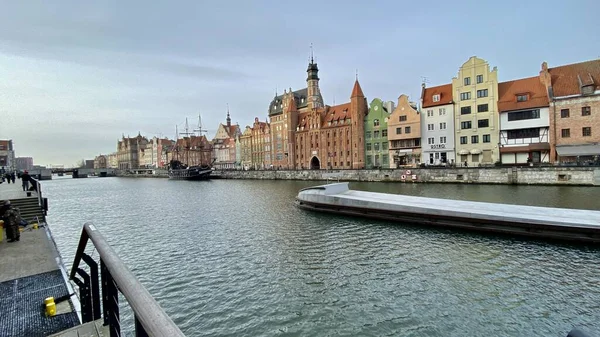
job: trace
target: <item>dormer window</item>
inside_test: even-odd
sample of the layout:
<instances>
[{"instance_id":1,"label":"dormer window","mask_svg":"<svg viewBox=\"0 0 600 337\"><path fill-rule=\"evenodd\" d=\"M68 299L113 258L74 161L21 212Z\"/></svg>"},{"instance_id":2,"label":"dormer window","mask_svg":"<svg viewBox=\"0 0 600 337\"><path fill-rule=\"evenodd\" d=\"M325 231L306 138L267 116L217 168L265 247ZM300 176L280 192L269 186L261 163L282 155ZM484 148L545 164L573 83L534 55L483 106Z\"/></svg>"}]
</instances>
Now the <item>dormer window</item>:
<instances>
[{"instance_id":1,"label":"dormer window","mask_svg":"<svg viewBox=\"0 0 600 337\"><path fill-rule=\"evenodd\" d=\"M517 102L523 102L528 101L528 96L530 95L526 94L518 94L517 97Z\"/></svg>"},{"instance_id":2,"label":"dormer window","mask_svg":"<svg viewBox=\"0 0 600 337\"><path fill-rule=\"evenodd\" d=\"M433 102L439 102L440 100L440 96L439 94L435 94L434 96L433 94Z\"/></svg>"},{"instance_id":3,"label":"dormer window","mask_svg":"<svg viewBox=\"0 0 600 337\"><path fill-rule=\"evenodd\" d=\"M595 90L595 86L593 85L585 85L587 86L582 86L581 89L582 95L591 95L593 94Z\"/></svg>"}]
</instances>

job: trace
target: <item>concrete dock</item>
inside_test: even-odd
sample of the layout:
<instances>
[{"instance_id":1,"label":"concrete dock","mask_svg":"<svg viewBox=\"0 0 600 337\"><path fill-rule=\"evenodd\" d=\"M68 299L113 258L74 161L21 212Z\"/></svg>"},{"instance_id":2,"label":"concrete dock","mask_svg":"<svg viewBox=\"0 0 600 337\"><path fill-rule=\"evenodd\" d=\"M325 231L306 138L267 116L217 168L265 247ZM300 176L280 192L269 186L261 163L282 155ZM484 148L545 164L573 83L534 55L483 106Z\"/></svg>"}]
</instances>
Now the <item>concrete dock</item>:
<instances>
[{"instance_id":1,"label":"concrete dock","mask_svg":"<svg viewBox=\"0 0 600 337\"><path fill-rule=\"evenodd\" d=\"M347 182L310 187L301 190L296 199L296 204L303 209L382 219L409 224L419 224L450 228L456 228L542 238L591 243L600 243L600 211L527 206L430 198L350 190Z\"/></svg>"}]
</instances>

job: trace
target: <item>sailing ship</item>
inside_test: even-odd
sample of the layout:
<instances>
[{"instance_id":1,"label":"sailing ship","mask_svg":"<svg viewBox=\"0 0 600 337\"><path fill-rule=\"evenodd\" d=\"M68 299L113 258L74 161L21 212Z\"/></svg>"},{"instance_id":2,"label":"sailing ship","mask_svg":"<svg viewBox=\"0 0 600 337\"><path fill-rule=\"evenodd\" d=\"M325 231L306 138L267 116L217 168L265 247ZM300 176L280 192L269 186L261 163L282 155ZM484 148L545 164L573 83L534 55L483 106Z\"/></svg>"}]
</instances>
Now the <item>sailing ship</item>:
<instances>
[{"instance_id":1,"label":"sailing ship","mask_svg":"<svg viewBox=\"0 0 600 337\"><path fill-rule=\"evenodd\" d=\"M176 140L172 149L173 157L169 162L168 173L169 179L176 180L204 180L209 179L213 171L211 159L212 150L208 141L202 133L206 131L202 129L201 122L201 117L199 116L198 128L189 133L187 117L186 119L184 137L180 138L176 127Z\"/></svg>"}]
</instances>

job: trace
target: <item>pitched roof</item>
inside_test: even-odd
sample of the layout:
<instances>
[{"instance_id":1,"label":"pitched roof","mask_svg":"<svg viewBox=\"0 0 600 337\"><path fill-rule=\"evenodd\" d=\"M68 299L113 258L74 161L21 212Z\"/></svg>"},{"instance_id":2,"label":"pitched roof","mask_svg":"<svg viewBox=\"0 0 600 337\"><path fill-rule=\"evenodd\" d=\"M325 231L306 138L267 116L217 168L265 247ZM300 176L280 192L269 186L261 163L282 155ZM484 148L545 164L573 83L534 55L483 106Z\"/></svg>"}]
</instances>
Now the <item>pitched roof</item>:
<instances>
[{"instance_id":1,"label":"pitched roof","mask_svg":"<svg viewBox=\"0 0 600 337\"><path fill-rule=\"evenodd\" d=\"M452 95L452 84L445 84L443 85L426 88L424 89L422 97L422 108L434 107L442 105L451 104L453 100ZM440 95L440 100L436 102L433 101L433 95Z\"/></svg>"},{"instance_id":2,"label":"pitched roof","mask_svg":"<svg viewBox=\"0 0 600 337\"><path fill-rule=\"evenodd\" d=\"M306 107L308 104L308 88L304 88L299 90L293 91L294 98L296 103L296 107L299 109ZM278 114L283 113L283 108L282 106L284 95L279 95L274 97L269 106L268 112L269 116Z\"/></svg>"},{"instance_id":3,"label":"pitched roof","mask_svg":"<svg viewBox=\"0 0 600 337\"><path fill-rule=\"evenodd\" d=\"M364 95L358 80L355 80L355 83L352 91L351 98L354 97L364 97Z\"/></svg>"},{"instance_id":4,"label":"pitched roof","mask_svg":"<svg viewBox=\"0 0 600 337\"><path fill-rule=\"evenodd\" d=\"M553 96L558 97L572 95L581 94L581 85L595 85L594 90L600 90L600 59L589 61L556 67L548 69L552 79Z\"/></svg>"},{"instance_id":5,"label":"pitched roof","mask_svg":"<svg viewBox=\"0 0 600 337\"><path fill-rule=\"evenodd\" d=\"M350 116L350 111L351 103L347 103L334 106L329 106L326 113L324 120L325 123L330 122L343 120L350 119L351 115Z\"/></svg>"},{"instance_id":6,"label":"pitched roof","mask_svg":"<svg viewBox=\"0 0 600 337\"><path fill-rule=\"evenodd\" d=\"M503 82L498 84L499 97L498 102L498 111L503 112L531 108L548 106L549 104L548 98L544 84L540 80L539 76L538 76ZM517 99L517 95L527 95L527 100L518 102Z\"/></svg>"}]
</instances>

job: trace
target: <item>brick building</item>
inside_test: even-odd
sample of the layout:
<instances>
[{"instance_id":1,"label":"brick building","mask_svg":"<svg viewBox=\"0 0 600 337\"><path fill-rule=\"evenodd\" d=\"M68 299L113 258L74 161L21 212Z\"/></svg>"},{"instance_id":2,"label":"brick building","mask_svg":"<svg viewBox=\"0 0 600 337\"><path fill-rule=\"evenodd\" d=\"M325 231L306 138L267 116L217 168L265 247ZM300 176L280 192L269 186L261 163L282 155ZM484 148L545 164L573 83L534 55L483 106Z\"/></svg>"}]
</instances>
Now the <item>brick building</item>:
<instances>
[{"instance_id":1,"label":"brick building","mask_svg":"<svg viewBox=\"0 0 600 337\"><path fill-rule=\"evenodd\" d=\"M212 156L212 147L208 139L204 135L200 136L193 135L180 138L178 138L173 148L167 154L168 159L167 163L171 160L177 160L188 166L198 166L211 165L213 161Z\"/></svg>"},{"instance_id":2,"label":"brick building","mask_svg":"<svg viewBox=\"0 0 600 337\"><path fill-rule=\"evenodd\" d=\"M118 169L135 169L140 168L139 153L141 149L145 149L149 139L138 134L138 136L132 138L123 136L121 140L118 141L117 147L117 151Z\"/></svg>"},{"instance_id":3,"label":"brick building","mask_svg":"<svg viewBox=\"0 0 600 337\"><path fill-rule=\"evenodd\" d=\"M544 61L540 74L540 79L547 89L550 106L550 130L551 144L550 155L553 162L566 162L583 164L597 162L600 155L600 60L595 60L551 68Z\"/></svg>"},{"instance_id":4,"label":"brick building","mask_svg":"<svg viewBox=\"0 0 600 337\"><path fill-rule=\"evenodd\" d=\"M252 128L251 145L251 167L254 169L266 169L271 168L272 163L271 158L271 125L267 122L262 122L256 117Z\"/></svg>"}]
</instances>

